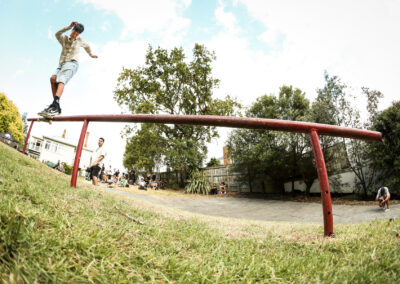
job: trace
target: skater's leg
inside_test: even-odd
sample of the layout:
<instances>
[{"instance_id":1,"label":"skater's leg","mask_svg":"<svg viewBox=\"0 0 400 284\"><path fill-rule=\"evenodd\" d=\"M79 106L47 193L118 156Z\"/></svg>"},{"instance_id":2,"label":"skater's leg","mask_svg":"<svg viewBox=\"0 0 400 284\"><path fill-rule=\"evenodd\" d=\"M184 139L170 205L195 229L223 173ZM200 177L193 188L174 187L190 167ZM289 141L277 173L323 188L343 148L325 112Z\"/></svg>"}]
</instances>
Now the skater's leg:
<instances>
[{"instance_id":1,"label":"skater's leg","mask_svg":"<svg viewBox=\"0 0 400 284\"><path fill-rule=\"evenodd\" d=\"M56 75L52 75L50 79L51 87L53 98L56 96L57 87L56 78L57 78Z\"/></svg>"},{"instance_id":2,"label":"skater's leg","mask_svg":"<svg viewBox=\"0 0 400 284\"><path fill-rule=\"evenodd\" d=\"M64 83L60 82L57 85L57 87L55 95L56 96L59 98L61 98L64 88L65 84L64 86Z\"/></svg>"}]
</instances>

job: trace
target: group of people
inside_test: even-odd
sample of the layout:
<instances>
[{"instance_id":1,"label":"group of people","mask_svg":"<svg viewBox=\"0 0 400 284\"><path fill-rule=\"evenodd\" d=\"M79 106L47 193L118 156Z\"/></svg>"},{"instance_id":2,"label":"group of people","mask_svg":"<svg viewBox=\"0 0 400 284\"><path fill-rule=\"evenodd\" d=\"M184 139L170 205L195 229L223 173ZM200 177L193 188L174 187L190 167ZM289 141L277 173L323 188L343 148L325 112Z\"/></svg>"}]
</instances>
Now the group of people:
<instances>
[{"instance_id":1,"label":"group of people","mask_svg":"<svg viewBox=\"0 0 400 284\"><path fill-rule=\"evenodd\" d=\"M155 190L160 189L165 189L165 182L157 178L156 174L147 173L145 177L141 174L137 175L135 169L131 169L130 171L122 173L117 169L112 169L112 165L106 170L105 165L102 165L99 175L99 179L101 183L106 183L111 186L125 187L129 187L131 185L138 185L140 189L147 190L150 186L150 188ZM88 169L88 175L91 173L90 169Z\"/></svg>"},{"instance_id":2,"label":"group of people","mask_svg":"<svg viewBox=\"0 0 400 284\"><path fill-rule=\"evenodd\" d=\"M226 194L226 184L223 180L220 184L219 189L218 191L217 184L215 183L213 183L212 188L211 186L210 193L211 195L222 194Z\"/></svg>"},{"instance_id":3,"label":"group of people","mask_svg":"<svg viewBox=\"0 0 400 284\"><path fill-rule=\"evenodd\" d=\"M63 173L65 173L65 165L67 165L63 162L59 162L61 161L59 160L55 167L55 169Z\"/></svg>"},{"instance_id":4,"label":"group of people","mask_svg":"<svg viewBox=\"0 0 400 284\"><path fill-rule=\"evenodd\" d=\"M147 173L146 176L141 175L141 174L138 176L137 183L139 187L139 190L147 190L147 188L150 188L154 190L163 189L165 189L166 182L164 180L158 179L157 180L157 176L154 174L150 175L150 173Z\"/></svg>"}]
</instances>

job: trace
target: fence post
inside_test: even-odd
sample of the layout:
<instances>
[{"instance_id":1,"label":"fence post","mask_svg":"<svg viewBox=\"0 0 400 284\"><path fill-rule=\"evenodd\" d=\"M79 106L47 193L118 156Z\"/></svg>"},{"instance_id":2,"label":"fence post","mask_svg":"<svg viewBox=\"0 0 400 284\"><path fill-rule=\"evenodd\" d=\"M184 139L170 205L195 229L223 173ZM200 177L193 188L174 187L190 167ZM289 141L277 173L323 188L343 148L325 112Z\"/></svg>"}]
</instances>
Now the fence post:
<instances>
[{"instance_id":1,"label":"fence post","mask_svg":"<svg viewBox=\"0 0 400 284\"><path fill-rule=\"evenodd\" d=\"M334 236L333 227L333 215L332 210L331 197L327 172L323 154L318 136L318 132L313 128L310 133L310 136L312 144L318 176L320 187L322 202L323 209L324 227L324 235L332 237Z\"/></svg>"},{"instance_id":2,"label":"fence post","mask_svg":"<svg viewBox=\"0 0 400 284\"><path fill-rule=\"evenodd\" d=\"M25 153L27 146L30 135L33 125L34 121L32 120L30 124L30 125L27 135L25 139L25 141L22 153L25 154Z\"/></svg>"},{"instance_id":3,"label":"fence post","mask_svg":"<svg viewBox=\"0 0 400 284\"><path fill-rule=\"evenodd\" d=\"M77 180L77 176L78 172L80 159L83 146L84 139L87 131L88 124L88 120L86 119L85 118L83 125L81 132L81 133L77 147L76 152L74 163L71 180L71 187L76 187Z\"/></svg>"}]
</instances>

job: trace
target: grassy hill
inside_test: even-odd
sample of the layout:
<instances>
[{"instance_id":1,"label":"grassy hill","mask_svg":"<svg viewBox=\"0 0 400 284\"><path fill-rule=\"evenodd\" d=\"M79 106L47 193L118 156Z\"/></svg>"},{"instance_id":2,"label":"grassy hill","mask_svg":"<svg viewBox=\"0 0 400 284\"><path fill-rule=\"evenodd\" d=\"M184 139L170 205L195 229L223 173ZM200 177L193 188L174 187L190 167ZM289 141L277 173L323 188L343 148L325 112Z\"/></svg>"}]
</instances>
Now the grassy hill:
<instances>
[{"instance_id":1,"label":"grassy hill","mask_svg":"<svg viewBox=\"0 0 400 284\"><path fill-rule=\"evenodd\" d=\"M307 282L396 283L400 277L400 240L391 230L400 228L399 219L376 221L364 224L335 226L337 237L332 239L322 237L323 231L322 224L300 224L257 222L201 216L152 205L111 194L82 183L75 190L69 187L70 177L53 170L37 161L31 159L0 143L0 279L5 283L79 283L83 282L108 283L156 282L161 283L246 283L257 282L266 283ZM134 222L132 218L142 221L143 225Z\"/></svg>"}]
</instances>

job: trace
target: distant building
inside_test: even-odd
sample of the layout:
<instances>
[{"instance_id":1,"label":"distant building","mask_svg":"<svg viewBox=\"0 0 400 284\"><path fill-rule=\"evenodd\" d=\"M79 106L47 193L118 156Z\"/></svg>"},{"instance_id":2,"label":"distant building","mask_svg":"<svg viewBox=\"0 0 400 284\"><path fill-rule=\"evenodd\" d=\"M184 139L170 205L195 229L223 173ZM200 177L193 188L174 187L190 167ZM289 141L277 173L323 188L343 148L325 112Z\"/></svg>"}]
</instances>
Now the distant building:
<instances>
[{"instance_id":1,"label":"distant building","mask_svg":"<svg viewBox=\"0 0 400 284\"><path fill-rule=\"evenodd\" d=\"M50 137L46 136L40 137L32 136L28 144L27 151L26 151L29 156L38 160L42 162L51 162L55 164L59 161L67 164L72 166L74 163L77 145L70 142L65 139L65 132L62 137ZM85 143L85 147L83 147L79 165L79 168L84 169L89 165L90 160L93 150L86 147L88 143Z\"/></svg>"},{"instance_id":2,"label":"distant building","mask_svg":"<svg viewBox=\"0 0 400 284\"><path fill-rule=\"evenodd\" d=\"M11 134L7 132L5 133L0 133L0 141L4 143L13 148L18 149L19 147L19 142L15 140Z\"/></svg>"}]
</instances>

